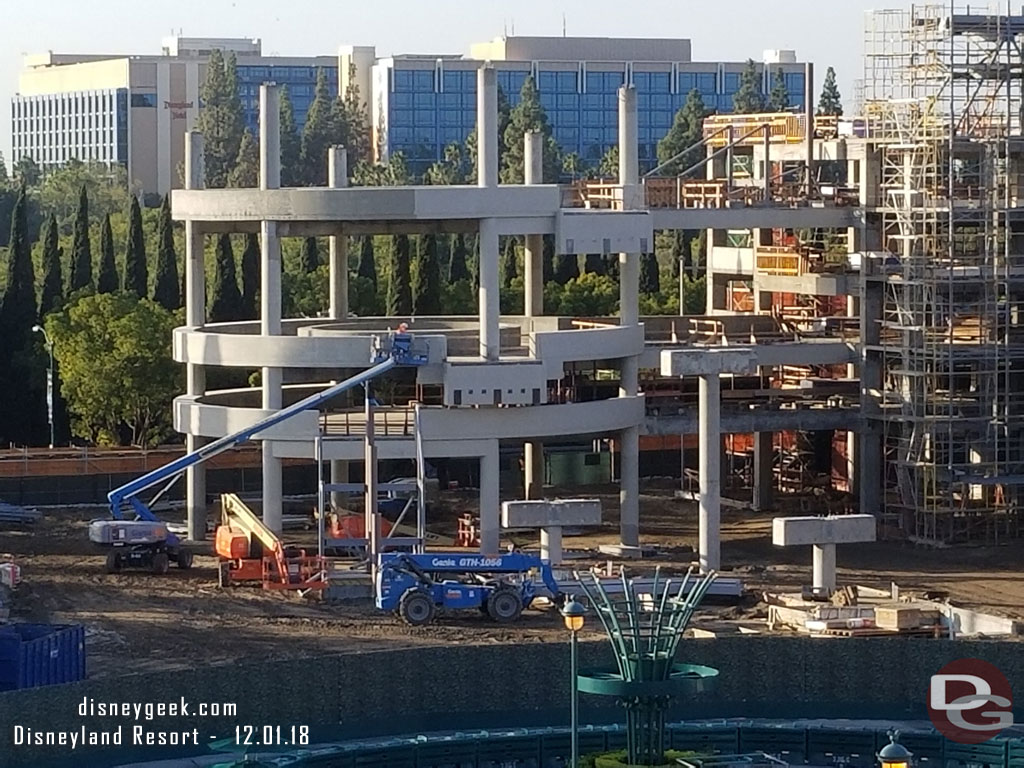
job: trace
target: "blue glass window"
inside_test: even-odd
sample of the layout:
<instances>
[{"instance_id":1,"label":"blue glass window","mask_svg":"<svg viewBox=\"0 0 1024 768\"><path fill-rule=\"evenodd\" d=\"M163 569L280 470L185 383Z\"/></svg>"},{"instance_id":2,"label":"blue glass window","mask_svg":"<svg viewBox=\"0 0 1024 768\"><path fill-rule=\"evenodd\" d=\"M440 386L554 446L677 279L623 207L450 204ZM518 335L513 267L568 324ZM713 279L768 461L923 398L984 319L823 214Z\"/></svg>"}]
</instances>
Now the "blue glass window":
<instances>
[{"instance_id":1,"label":"blue glass window","mask_svg":"<svg viewBox=\"0 0 1024 768\"><path fill-rule=\"evenodd\" d=\"M726 73L724 77L724 93L728 94L732 94L739 90L740 82L740 75L736 73Z\"/></svg>"},{"instance_id":2,"label":"blue glass window","mask_svg":"<svg viewBox=\"0 0 1024 768\"><path fill-rule=\"evenodd\" d=\"M402 69L393 69L393 86L395 91L413 91L413 71Z\"/></svg>"},{"instance_id":3,"label":"blue glass window","mask_svg":"<svg viewBox=\"0 0 1024 768\"><path fill-rule=\"evenodd\" d=\"M414 87L416 91L430 90L434 90L434 71L418 70L414 72Z\"/></svg>"},{"instance_id":4,"label":"blue glass window","mask_svg":"<svg viewBox=\"0 0 1024 768\"><path fill-rule=\"evenodd\" d=\"M156 107L157 103L157 97L155 93L131 93L131 107Z\"/></svg>"}]
</instances>

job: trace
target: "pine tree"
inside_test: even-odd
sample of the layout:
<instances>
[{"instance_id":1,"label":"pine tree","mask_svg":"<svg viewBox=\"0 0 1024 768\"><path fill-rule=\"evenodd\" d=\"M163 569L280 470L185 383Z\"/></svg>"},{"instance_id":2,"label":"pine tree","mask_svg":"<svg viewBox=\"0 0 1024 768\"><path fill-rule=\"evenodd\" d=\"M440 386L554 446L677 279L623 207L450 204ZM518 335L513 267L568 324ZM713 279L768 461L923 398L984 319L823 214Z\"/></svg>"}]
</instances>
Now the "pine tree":
<instances>
[{"instance_id":1,"label":"pine tree","mask_svg":"<svg viewBox=\"0 0 1024 768\"><path fill-rule=\"evenodd\" d=\"M412 291L413 311L416 316L431 316L441 314L441 268L438 250L437 237L431 233L422 238L420 253L417 260L417 266Z\"/></svg>"},{"instance_id":2,"label":"pine tree","mask_svg":"<svg viewBox=\"0 0 1024 768\"><path fill-rule=\"evenodd\" d=\"M207 188L221 188L227 186L229 176L238 157L244 129L244 120L238 91L237 74L234 54L230 53L226 58L220 50L215 49L211 53L207 65L206 75L200 90L201 109L196 127L204 136L204 156L206 183Z\"/></svg>"},{"instance_id":3,"label":"pine tree","mask_svg":"<svg viewBox=\"0 0 1024 768\"><path fill-rule=\"evenodd\" d=\"M735 113L740 114L760 113L765 111L765 102L761 89L760 75L753 60L748 60L745 68L741 74L739 88L733 96L733 109Z\"/></svg>"},{"instance_id":4,"label":"pine tree","mask_svg":"<svg viewBox=\"0 0 1024 768\"><path fill-rule=\"evenodd\" d=\"M0 187L5 187L9 180L8 170L5 162L4 157L2 152L0 152Z\"/></svg>"},{"instance_id":5,"label":"pine tree","mask_svg":"<svg viewBox=\"0 0 1024 768\"><path fill-rule=\"evenodd\" d=\"M584 267L585 273L590 274L605 275L607 271L605 261L602 254L587 253L584 259Z\"/></svg>"},{"instance_id":6,"label":"pine tree","mask_svg":"<svg viewBox=\"0 0 1024 768\"><path fill-rule=\"evenodd\" d=\"M459 234L454 236L452 246L448 272L448 279L449 283L454 283L460 280L469 280L471 276L468 268L467 257L467 249L464 235Z\"/></svg>"},{"instance_id":7,"label":"pine tree","mask_svg":"<svg viewBox=\"0 0 1024 768\"><path fill-rule=\"evenodd\" d=\"M222 233L218 238L216 249L215 268L208 299L208 318L210 322L230 322L244 319L241 293L239 291L235 261L230 236Z\"/></svg>"},{"instance_id":8,"label":"pine tree","mask_svg":"<svg viewBox=\"0 0 1024 768\"><path fill-rule=\"evenodd\" d=\"M619 254L615 253L610 253L605 256L605 265L606 275L618 281L620 274L620 269Z\"/></svg>"},{"instance_id":9,"label":"pine tree","mask_svg":"<svg viewBox=\"0 0 1024 768\"><path fill-rule=\"evenodd\" d=\"M133 294L138 298L145 298L148 294L148 274L142 218L138 197L133 195L131 199L128 230L125 250L122 286L123 290Z\"/></svg>"},{"instance_id":10,"label":"pine tree","mask_svg":"<svg viewBox=\"0 0 1024 768\"><path fill-rule=\"evenodd\" d=\"M165 195L160 210L157 232L157 246L156 271L153 290L153 300L169 310L176 310L182 306L176 255L174 244L174 237L169 195Z\"/></svg>"},{"instance_id":11,"label":"pine tree","mask_svg":"<svg viewBox=\"0 0 1024 768\"><path fill-rule=\"evenodd\" d=\"M303 241L300 251L298 268L299 272L307 274L315 271L319 265L320 260L319 255L317 237L307 237Z\"/></svg>"},{"instance_id":12,"label":"pine tree","mask_svg":"<svg viewBox=\"0 0 1024 768\"><path fill-rule=\"evenodd\" d=\"M311 186L324 186L327 181L327 151L335 136L335 110L330 94L325 71L321 67L318 71L314 98L308 110L301 140L301 150L305 184Z\"/></svg>"},{"instance_id":13,"label":"pine tree","mask_svg":"<svg viewBox=\"0 0 1024 768\"><path fill-rule=\"evenodd\" d=\"M389 317L398 317L411 315L412 310L411 278L410 273L410 248L408 236L398 234L393 240L391 261L386 299L386 312Z\"/></svg>"},{"instance_id":14,"label":"pine tree","mask_svg":"<svg viewBox=\"0 0 1024 768\"><path fill-rule=\"evenodd\" d=\"M280 93L280 135L281 157L281 184L285 187L296 187L302 184L302 166L301 140L297 128L294 113L294 109L287 86L282 86Z\"/></svg>"},{"instance_id":15,"label":"pine tree","mask_svg":"<svg viewBox=\"0 0 1024 768\"><path fill-rule=\"evenodd\" d=\"M32 328L38 319L35 289L35 276L28 230L28 206L26 188L22 183L13 209L8 250L5 288L0 305L0 368L3 396L3 406L0 410L0 443L32 444L39 436L37 432L39 408L33 406L38 395L33 385L39 378L39 370L33 365L31 351L34 347Z\"/></svg>"},{"instance_id":16,"label":"pine tree","mask_svg":"<svg viewBox=\"0 0 1024 768\"><path fill-rule=\"evenodd\" d=\"M91 287L92 283L92 260L89 230L88 196L84 183L80 192L79 203L74 224L73 237L73 247L71 259L69 294L73 294L81 289Z\"/></svg>"},{"instance_id":17,"label":"pine tree","mask_svg":"<svg viewBox=\"0 0 1024 768\"><path fill-rule=\"evenodd\" d=\"M510 111L508 124L499 136L503 139L505 150L500 163L500 178L503 183L514 184L524 184L525 133L538 130L543 136L543 182L556 182L560 176L562 163L558 147L552 136L552 131L532 76L527 76L521 89L519 103Z\"/></svg>"},{"instance_id":18,"label":"pine tree","mask_svg":"<svg viewBox=\"0 0 1024 768\"><path fill-rule=\"evenodd\" d=\"M373 241L373 237L369 235L361 237L361 243L359 256L357 266L357 275L367 279L371 282L375 293L378 287L378 279L376 267Z\"/></svg>"},{"instance_id":19,"label":"pine tree","mask_svg":"<svg viewBox=\"0 0 1024 768\"><path fill-rule=\"evenodd\" d=\"M790 104L789 92L786 83L784 74L779 67L774 72L772 88L769 97L769 107L772 112L783 112L788 111Z\"/></svg>"},{"instance_id":20,"label":"pine tree","mask_svg":"<svg viewBox=\"0 0 1024 768\"><path fill-rule=\"evenodd\" d=\"M103 294L116 292L119 288L120 283L117 272L112 229L109 214L106 214L101 225L100 242L100 260L96 283L97 293Z\"/></svg>"},{"instance_id":21,"label":"pine tree","mask_svg":"<svg viewBox=\"0 0 1024 768\"><path fill-rule=\"evenodd\" d=\"M505 244L501 256L499 266L500 286L507 289L512 287L512 284L518 275L516 239L513 235L505 238Z\"/></svg>"},{"instance_id":22,"label":"pine tree","mask_svg":"<svg viewBox=\"0 0 1024 768\"><path fill-rule=\"evenodd\" d=\"M43 272L41 292L39 306L39 317L44 317L51 312L60 308L63 303L63 279L61 265L61 253L59 245L59 235L57 219L55 214L51 213L44 233L41 263Z\"/></svg>"},{"instance_id":23,"label":"pine tree","mask_svg":"<svg viewBox=\"0 0 1024 768\"><path fill-rule=\"evenodd\" d=\"M563 286L571 280L579 277L578 257L574 254L556 254L554 260L553 273L553 280Z\"/></svg>"},{"instance_id":24,"label":"pine tree","mask_svg":"<svg viewBox=\"0 0 1024 768\"><path fill-rule=\"evenodd\" d=\"M843 114L842 98L837 85L836 78L836 73L833 67L828 67L826 71L823 87L819 100L817 114L841 117Z\"/></svg>"},{"instance_id":25,"label":"pine tree","mask_svg":"<svg viewBox=\"0 0 1024 768\"><path fill-rule=\"evenodd\" d=\"M648 295L656 294L660 292L660 279L659 266L656 255L657 254L653 253L645 253L641 255L639 282L639 289L640 293Z\"/></svg>"},{"instance_id":26,"label":"pine tree","mask_svg":"<svg viewBox=\"0 0 1024 768\"><path fill-rule=\"evenodd\" d=\"M259 317L259 309L257 305L257 295L260 285L260 245L258 236L253 233L245 235L245 244L241 259L241 305L242 319L255 319Z\"/></svg>"},{"instance_id":27,"label":"pine tree","mask_svg":"<svg viewBox=\"0 0 1024 768\"><path fill-rule=\"evenodd\" d=\"M502 170L506 165L505 155L506 151L505 137L510 120L511 106L506 95L500 84L497 89L498 115L498 132L499 178ZM465 143L465 155L468 161L465 183L474 184L478 181L477 170L477 138L475 128L467 137Z\"/></svg>"},{"instance_id":28,"label":"pine tree","mask_svg":"<svg viewBox=\"0 0 1024 768\"><path fill-rule=\"evenodd\" d=\"M234 188L259 188L260 159L258 142L247 127L243 133L235 163L228 176L228 186Z\"/></svg>"}]
</instances>

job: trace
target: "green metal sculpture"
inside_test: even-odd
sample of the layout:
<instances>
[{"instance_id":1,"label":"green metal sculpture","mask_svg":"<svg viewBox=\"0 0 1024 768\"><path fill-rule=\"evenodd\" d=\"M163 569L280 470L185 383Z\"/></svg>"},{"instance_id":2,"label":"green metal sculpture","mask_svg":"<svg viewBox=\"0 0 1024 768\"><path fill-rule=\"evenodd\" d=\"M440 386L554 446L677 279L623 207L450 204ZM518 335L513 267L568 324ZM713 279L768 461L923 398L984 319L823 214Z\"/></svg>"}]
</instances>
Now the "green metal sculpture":
<instances>
[{"instance_id":1,"label":"green metal sculpture","mask_svg":"<svg viewBox=\"0 0 1024 768\"><path fill-rule=\"evenodd\" d=\"M665 746L664 712L675 698L708 690L714 685L719 671L706 666L674 663L679 642L695 610L700 604L716 576L714 572L695 577L692 569L682 578L662 578L659 567L650 586L621 574L621 593L610 594L608 588L593 574L577 575L580 585L601 621L615 653L618 671L580 671L577 679L580 692L616 696L627 710L627 738L628 758L631 765L659 765L664 762Z\"/></svg>"}]
</instances>

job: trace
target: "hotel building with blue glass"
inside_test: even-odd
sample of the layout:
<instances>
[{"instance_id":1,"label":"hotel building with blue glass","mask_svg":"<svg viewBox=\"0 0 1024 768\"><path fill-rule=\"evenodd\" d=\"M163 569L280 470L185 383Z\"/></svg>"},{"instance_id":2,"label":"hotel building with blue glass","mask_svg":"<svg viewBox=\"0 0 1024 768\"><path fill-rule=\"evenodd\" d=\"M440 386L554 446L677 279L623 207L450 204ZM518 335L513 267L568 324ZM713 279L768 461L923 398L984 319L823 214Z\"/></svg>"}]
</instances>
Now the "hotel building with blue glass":
<instances>
[{"instance_id":1,"label":"hotel building with blue glass","mask_svg":"<svg viewBox=\"0 0 1024 768\"><path fill-rule=\"evenodd\" d=\"M476 70L488 60L497 70L499 85L512 106L516 105L525 78L533 76L554 137L563 153L575 153L592 166L617 142L617 89L624 84L635 85L638 95L640 162L643 171L657 165L657 144L671 126L675 113L683 106L691 89L699 91L708 109L729 113L746 62L692 62L690 40L550 37L500 37L488 43L473 45L469 57L451 56L405 55L381 58L373 65L371 113L380 157L401 151L414 173L420 174L443 155L445 145L463 141L473 131L476 117ZM792 51L766 51L756 64L763 93L769 93L777 71L782 71L792 108L803 108L805 70Z\"/></svg>"}]
</instances>

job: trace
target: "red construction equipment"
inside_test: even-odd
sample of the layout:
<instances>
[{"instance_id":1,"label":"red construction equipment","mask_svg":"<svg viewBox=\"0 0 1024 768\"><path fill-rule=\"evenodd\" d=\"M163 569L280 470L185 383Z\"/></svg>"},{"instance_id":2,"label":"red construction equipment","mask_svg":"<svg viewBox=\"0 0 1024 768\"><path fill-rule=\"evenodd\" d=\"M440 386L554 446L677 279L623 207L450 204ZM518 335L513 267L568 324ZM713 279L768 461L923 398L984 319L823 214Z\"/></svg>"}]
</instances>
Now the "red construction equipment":
<instances>
[{"instance_id":1,"label":"red construction equipment","mask_svg":"<svg viewBox=\"0 0 1024 768\"><path fill-rule=\"evenodd\" d=\"M322 589L326 587L324 562L320 557L307 555L305 550L288 547L234 494L223 494L221 498L222 524L217 528L215 541L216 551L220 559L219 582L222 587L235 583L259 582L264 589L293 590Z\"/></svg>"},{"instance_id":2,"label":"red construction equipment","mask_svg":"<svg viewBox=\"0 0 1024 768\"><path fill-rule=\"evenodd\" d=\"M480 518L470 513L464 513L459 519L455 544L459 547L472 548L480 548Z\"/></svg>"}]
</instances>

